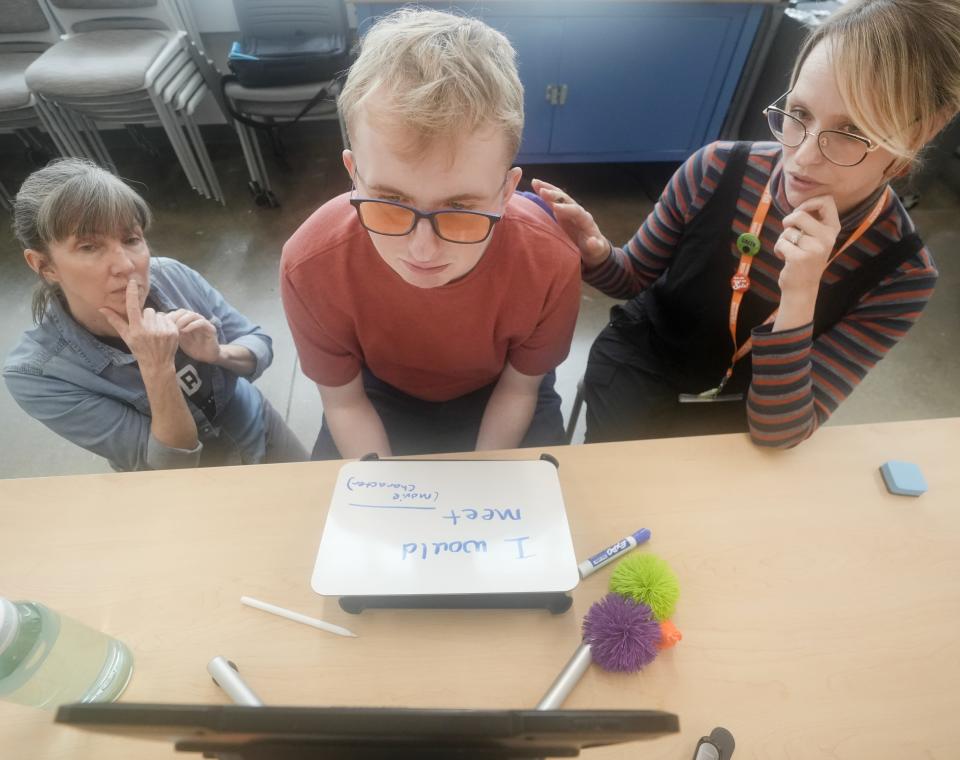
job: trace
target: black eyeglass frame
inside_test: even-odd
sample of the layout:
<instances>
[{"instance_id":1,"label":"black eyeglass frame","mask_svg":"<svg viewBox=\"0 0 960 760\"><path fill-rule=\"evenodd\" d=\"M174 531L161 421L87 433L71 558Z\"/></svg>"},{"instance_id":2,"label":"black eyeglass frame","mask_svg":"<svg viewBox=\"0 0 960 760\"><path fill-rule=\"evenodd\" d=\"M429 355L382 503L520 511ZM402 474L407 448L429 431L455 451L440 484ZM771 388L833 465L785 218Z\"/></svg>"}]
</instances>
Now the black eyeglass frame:
<instances>
[{"instance_id":1,"label":"black eyeglass frame","mask_svg":"<svg viewBox=\"0 0 960 760\"><path fill-rule=\"evenodd\" d=\"M436 236L447 242L466 245L482 243L488 239L495 225L502 219L503 215L463 209L441 209L429 212L423 212L414 207L394 201L373 198L351 197L350 202L357 211L358 217L362 226L369 231L375 234L398 237L410 234L421 219L428 219ZM374 203L394 206L412 212L414 216L409 228L403 233L388 233L373 229L367 226L363 219L360 206L364 203ZM436 217L443 214L465 214L482 217L488 220L488 226L486 234L481 239L468 241L455 240L445 237L440 231Z\"/></svg>"},{"instance_id":2,"label":"black eyeglass frame","mask_svg":"<svg viewBox=\"0 0 960 760\"><path fill-rule=\"evenodd\" d=\"M868 154L876 150L880 146L868 138L838 130L822 130L818 132L812 132L796 117L775 105L786 97L793 90L789 90L779 97L770 105L763 109L763 115L767 118L768 126L776 141L787 147L796 148L801 146L808 136L816 137L817 146L822 156L832 164L843 167L850 167L857 166L865 160ZM864 154L858 161L852 164L842 164L827 156L819 139L821 135L830 135L835 134L843 138L852 139L864 145ZM777 135L770 121L770 112L775 112L798 123L803 130L804 134L800 141L794 145L790 145Z\"/></svg>"}]
</instances>

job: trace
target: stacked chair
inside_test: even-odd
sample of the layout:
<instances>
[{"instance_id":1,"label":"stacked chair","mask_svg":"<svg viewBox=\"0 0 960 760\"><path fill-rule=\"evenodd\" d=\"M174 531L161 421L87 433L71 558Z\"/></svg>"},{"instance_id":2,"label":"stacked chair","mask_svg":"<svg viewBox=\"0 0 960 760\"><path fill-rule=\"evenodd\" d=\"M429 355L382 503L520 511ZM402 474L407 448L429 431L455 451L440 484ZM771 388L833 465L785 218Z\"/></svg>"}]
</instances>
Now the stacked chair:
<instances>
[{"instance_id":1,"label":"stacked chair","mask_svg":"<svg viewBox=\"0 0 960 760\"><path fill-rule=\"evenodd\" d=\"M66 33L62 40L34 60L25 71L26 82L43 109L61 117L49 123L59 140L69 145L71 155L86 157L116 171L115 166L94 123L159 124L165 132L190 183L203 196L224 203L223 192L192 114L208 93L219 96L219 74L205 55L187 0L46 0L53 16ZM228 124L232 119L224 112Z\"/></svg>"},{"instance_id":2,"label":"stacked chair","mask_svg":"<svg viewBox=\"0 0 960 760\"><path fill-rule=\"evenodd\" d=\"M55 21L40 0L0 0L0 131L15 133L34 156L50 156L33 132L35 128L42 127L49 133L58 152L65 156L73 154L75 147L83 141L75 126L54 108L46 107L28 88L24 75L26 68L46 50L58 42L61 32Z\"/></svg>"},{"instance_id":3,"label":"stacked chair","mask_svg":"<svg viewBox=\"0 0 960 760\"><path fill-rule=\"evenodd\" d=\"M259 205L274 207L278 205L263 158L258 133L263 131L248 122L258 123L266 127L289 122L302 116L313 118L338 118L335 100L340 85L335 79L302 84L270 87L246 87L232 80L225 84L224 92L231 110L237 116L233 123L239 138L250 177L249 189ZM348 39L349 27L343 0L233 0L242 38L278 39L327 35ZM303 113L321 91L326 93L324 100ZM342 119L340 125L343 145L348 146Z\"/></svg>"}]
</instances>

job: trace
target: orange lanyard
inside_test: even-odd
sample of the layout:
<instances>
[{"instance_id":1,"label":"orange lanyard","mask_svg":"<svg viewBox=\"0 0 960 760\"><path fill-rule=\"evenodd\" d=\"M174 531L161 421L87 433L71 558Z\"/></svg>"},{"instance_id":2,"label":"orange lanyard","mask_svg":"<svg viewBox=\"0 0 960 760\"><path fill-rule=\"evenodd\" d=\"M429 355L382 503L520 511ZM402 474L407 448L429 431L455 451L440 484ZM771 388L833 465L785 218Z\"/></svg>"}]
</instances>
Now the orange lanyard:
<instances>
[{"instance_id":1,"label":"orange lanyard","mask_svg":"<svg viewBox=\"0 0 960 760\"><path fill-rule=\"evenodd\" d=\"M737 346L737 326L740 307L744 296L751 286L749 274L754 258L761 250L761 233L772 199L769 179L753 217L748 233L743 233L738 237L737 246L742 253L736 272L731 279L731 298L728 322L734 350L730 365L718 387L699 394L702 398L712 398L717 396L732 377L736 363L752 350L752 337L748 338L743 345ZM846 250L861 237L877 218L885 205L890 191L887 187L871 211L849 238L830 258L824 271ZM762 324L769 324L774 321L779 311L778 306Z\"/></svg>"}]
</instances>

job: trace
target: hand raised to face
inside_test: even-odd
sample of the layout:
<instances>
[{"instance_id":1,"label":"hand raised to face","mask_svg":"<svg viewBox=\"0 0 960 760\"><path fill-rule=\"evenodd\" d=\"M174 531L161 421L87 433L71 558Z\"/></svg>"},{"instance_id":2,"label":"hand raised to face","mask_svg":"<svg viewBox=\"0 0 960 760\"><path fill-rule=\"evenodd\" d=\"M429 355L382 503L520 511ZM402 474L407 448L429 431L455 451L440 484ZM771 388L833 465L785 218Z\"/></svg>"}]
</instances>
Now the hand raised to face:
<instances>
[{"instance_id":1,"label":"hand raised to face","mask_svg":"<svg viewBox=\"0 0 960 760\"><path fill-rule=\"evenodd\" d=\"M127 345L143 371L158 369L168 365L172 367L178 344L179 336L177 326L169 315L159 312L152 308L140 309L140 285L132 278L128 283L126 291L126 316L122 315L107 307L97 309Z\"/></svg>"},{"instance_id":2,"label":"hand raised to face","mask_svg":"<svg viewBox=\"0 0 960 760\"><path fill-rule=\"evenodd\" d=\"M806 200L783 219L784 229L774 246L774 253L785 261L779 280L781 292L805 290L814 292L818 290L822 275L830 260L841 227L836 203L831 195L820 195Z\"/></svg>"},{"instance_id":3,"label":"hand raised to face","mask_svg":"<svg viewBox=\"0 0 960 760\"><path fill-rule=\"evenodd\" d=\"M216 328L210 321L198 313L185 309L178 309L167 314L177 327L179 334L179 347L187 356L198 361L208 363L215 363L220 357L221 351Z\"/></svg>"}]
</instances>

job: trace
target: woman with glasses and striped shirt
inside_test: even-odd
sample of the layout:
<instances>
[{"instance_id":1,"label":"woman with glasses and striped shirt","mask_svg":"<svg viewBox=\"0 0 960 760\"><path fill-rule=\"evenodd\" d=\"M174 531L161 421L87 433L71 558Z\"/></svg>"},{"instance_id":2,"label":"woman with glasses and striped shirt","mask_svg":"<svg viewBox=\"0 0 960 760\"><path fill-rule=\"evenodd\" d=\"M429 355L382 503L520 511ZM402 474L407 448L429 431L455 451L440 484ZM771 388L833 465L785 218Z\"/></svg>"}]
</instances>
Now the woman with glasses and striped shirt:
<instances>
[{"instance_id":1,"label":"woman with glasses and striped shirt","mask_svg":"<svg viewBox=\"0 0 960 760\"><path fill-rule=\"evenodd\" d=\"M677 171L643 225L622 249L604 239L590 215L558 188L534 179L534 186L580 249L583 279L609 295L630 300L612 310L611 321L592 346L585 379L588 442L749 430L757 445L790 448L811 435L919 318L938 278L934 262L888 182L909 169L920 151L960 109L960 7L955 0L860 0L849 4L812 32L799 53L788 92L764 111L775 140L770 143L714 143L700 150Z\"/></svg>"}]
</instances>

